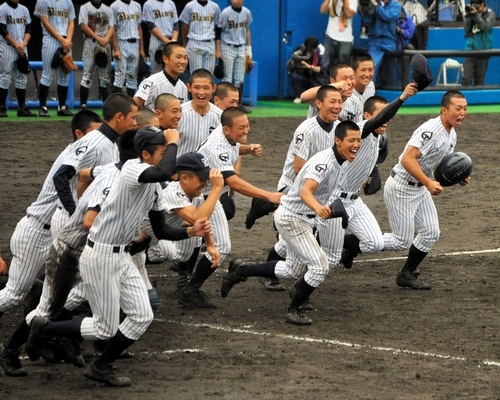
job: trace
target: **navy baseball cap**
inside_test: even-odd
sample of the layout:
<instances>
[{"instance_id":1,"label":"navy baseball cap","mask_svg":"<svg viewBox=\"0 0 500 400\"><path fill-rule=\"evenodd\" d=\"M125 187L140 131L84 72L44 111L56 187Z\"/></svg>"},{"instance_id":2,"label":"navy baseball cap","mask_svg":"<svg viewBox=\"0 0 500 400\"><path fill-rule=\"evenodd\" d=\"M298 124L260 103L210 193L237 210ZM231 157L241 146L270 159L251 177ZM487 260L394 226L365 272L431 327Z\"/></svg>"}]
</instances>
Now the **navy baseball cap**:
<instances>
[{"instance_id":1,"label":"navy baseball cap","mask_svg":"<svg viewBox=\"0 0 500 400\"><path fill-rule=\"evenodd\" d=\"M433 80L433 76L428 64L428 61L422 54L418 53L413 56L410 62L412 67L412 77L413 81L417 84L418 91L421 91L428 87Z\"/></svg>"},{"instance_id":2,"label":"navy baseball cap","mask_svg":"<svg viewBox=\"0 0 500 400\"><path fill-rule=\"evenodd\" d=\"M176 171L191 171L197 175L200 179L205 180L209 180L210 167L206 159L202 154L194 152L189 152L182 155L177 159L176 166Z\"/></svg>"},{"instance_id":3,"label":"navy baseball cap","mask_svg":"<svg viewBox=\"0 0 500 400\"><path fill-rule=\"evenodd\" d=\"M164 136L163 130L160 129L154 126L147 126L140 129L136 134L134 140L134 145L139 154L149 145L159 145L167 143Z\"/></svg>"}]
</instances>

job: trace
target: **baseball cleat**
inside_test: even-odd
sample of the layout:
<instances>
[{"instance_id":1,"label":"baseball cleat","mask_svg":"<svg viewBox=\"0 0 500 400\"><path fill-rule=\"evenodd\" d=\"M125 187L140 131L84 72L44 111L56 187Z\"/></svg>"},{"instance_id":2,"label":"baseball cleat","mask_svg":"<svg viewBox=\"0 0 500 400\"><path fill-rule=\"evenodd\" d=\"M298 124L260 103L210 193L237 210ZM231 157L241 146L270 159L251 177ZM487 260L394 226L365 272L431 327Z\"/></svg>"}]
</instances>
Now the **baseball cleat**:
<instances>
[{"instance_id":1,"label":"baseball cleat","mask_svg":"<svg viewBox=\"0 0 500 400\"><path fill-rule=\"evenodd\" d=\"M31 111L24 106L17 108L17 116L20 117L36 117L36 114L31 112Z\"/></svg>"},{"instance_id":2,"label":"baseball cleat","mask_svg":"<svg viewBox=\"0 0 500 400\"><path fill-rule=\"evenodd\" d=\"M48 107L41 107L39 110L39 117L50 117L50 114L47 108Z\"/></svg>"},{"instance_id":3,"label":"baseball cleat","mask_svg":"<svg viewBox=\"0 0 500 400\"><path fill-rule=\"evenodd\" d=\"M63 106L58 109L57 114L59 116L63 116L72 117L75 115L65 106Z\"/></svg>"},{"instance_id":4,"label":"baseball cleat","mask_svg":"<svg viewBox=\"0 0 500 400\"><path fill-rule=\"evenodd\" d=\"M43 317L39 316L33 317L30 327L30 332L26 346L26 350L31 361L37 361L40 357L40 352L43 347L45 343L45 339L40 330L47 324L47 320Z\"/></svg>"},{"instance_id":5,"label":"baseball cleat","mask_svg":"<svg viewBox=\"0 0 500 400\"><path fill-rule=\"evenodd\" d=\"M313 306L311 305L310 300L308 297L302 304L301 309L304 311L310 311L314 310ZM296 291L295 282L289 289L288 291L291 299L295 296Z\"/></svg>"},{"instance_id":6,"label":"baseball cleat","mask_svg":"<svg viewBox=\"0 0 500 400\"><path fill-rule=\"evenodd\" d=\"M301 309L293 308L289 308L287 313L286 316L286 322L296 325L308 325L312 324L312 320L309 318L305 316Z\"/></svg>"},{"instance_id":7,"label":"baseball cleat","mask_svg":"<svg viewBox=\"0 0 500 400\"><path fill-rule=\"evenodd\" d=\"M353 256L353 254L347 249L345 247L342 251L341 259L340 263L341 262L345 269L351 269L352 267L355 256Z\"/></svg>"},{"instance_id":8,"label":"baseball cleat","mask_svg":"<svg viewBox=\"0 0 500 400\"><path fill-rule=\"evenodd\" d=\"M199 290L195 289L194 290L186 291L183 289L179 291L179 297L178 299L179 303L187 307L198 308L217 308L215 304L209 300L208 296L203 292Z\"/></svg>"},{"instance_id":9,"label":"baseball cleat","mask_svg":"<svg viewBox=\"0 0 500 400\"><path fill-rule=\"evenodd\" d=\"M258 277L258 281L266 290L271 291L283 291L286 289L285 288L280 282L277 278Z\"/></svg>"},{"instance_id":10,"label":"baseball cleat","mask_svg":"<svg viewBox=\"0 0 500 400\"><path fill-rule=\"evenodd\" d=\"M0 118L4 118L8 117L7 111L6 107L0 107Z\"/></svg>"},{"instance_id":11,"label":"baseball cleat","mask_svg":"<svg viewBox=\"0 0 500 400\"><path fill-rule=\"evenodd\" d=\"M246 278L241 277L239 273L239 269L245 265L239 260L231 260L228 270L228 274L223 279L221 289L221 295L224 299L226 297L234 285L246 280Z\"/></svg>"},{"instance_id":12,"label":"baseball cleat","mask_svg":"<svg viewBox=\"0 0 500 400\"><path fill-rule=\"evenodd\" d=\"M109 386L118 387L126 387L131 386L132 383L130 379L126 377L118 377L110 364L105 370L99 370L93 362L85 369L84 376L92 380L103 383Z\"/></svg>"},{"instance_id":13,"label":"baseball cleat","mask_svg":"<svg viewBox=\"0 0 500 400\"><path fill-rule=\"evenodd\" d=\"M408 287L415 290L429 290L432 288L431 285L425 283L418 278L418 274L408 271L403 272L399 272L397 276L396 281L397 285L401 287Z\"/></svg>"},{"instance_id":14,"label":"baseball cleat","mask_svg":"<svg viewBox=\"0 0 500 400\"><path fill-rule=\"evenodd\" d=\"M19 358L19 350L14 351L9 349L9 350L4 347L4 345L0 345L0 366L3 370L7 376L14 377L23 377L28 375L28 372L23 368Z\"/></svg>"}]
</instances>

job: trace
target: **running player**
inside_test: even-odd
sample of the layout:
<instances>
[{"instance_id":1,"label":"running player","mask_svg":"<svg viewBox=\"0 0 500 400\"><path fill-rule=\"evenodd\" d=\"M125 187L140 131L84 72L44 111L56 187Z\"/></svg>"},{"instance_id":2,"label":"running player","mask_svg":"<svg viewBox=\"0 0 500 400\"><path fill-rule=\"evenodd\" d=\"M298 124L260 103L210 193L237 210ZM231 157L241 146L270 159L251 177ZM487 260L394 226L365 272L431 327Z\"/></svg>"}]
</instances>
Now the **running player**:
<instances>
[{"instance_id":1,"label":"running player","mask_svg":"<svg viewBox=\"0 0 500 400\"><path fill-rule=\"evenodd\" d=\"M27 48L28 43L31 37L31 18L28 9L23 5L19 4L19 0L14 0L6 2L0 6L0 53L3 55L0 58L0 117L8 117L7 112L6 101L13 73L15 77L15 89L18 105L17 116L22 117L33 117L37 115L27 109L25 104L26 94L27 76L17 69L17 61L19 57L28 57Z\"/></svg>"},{"instance_id":2,"label":"running player","mask_svg":"<svg viewBox=\"0 0 500 400\"><path fill-rule=\"evenodd\" d=\"M71 54L74 29L75 10L72 1L68 0L37 0L34 13L35 16L39 17L42 25L43 35L42 57L43 69L42 76L40 80L38 93L40 105L39 114L40 117L50 117L46 104L55 69L51 67L52 60L58 48L62 47L63 52ZM69 81L69 74L66 74L61 68L57 68L57 74L58 116L72 116L74 115L66 106Z\"/></svg>"},{"instance_id":3,"label":"running player","mask_svg":"<svg viewBox=\"0 0 500 400\"><path fill-rule=\"evenodd\" d=\"M155 112L155 102L158 96L165 93L174 95L182 102L187 101L188 97L188 91L186 85L178 78L186 69L188 63L188 59L186 50L180 43L172 41L163 47L162 54L164 66L164 70L150 76L140 83L139 88L134 97L139 108L148 108Z\"/></svg>"},{"instance_id":4,"label":"running player","mask_svg":"<svg viewBox=\"0 0 500 400\"><path fill-rule=\"evenodd\" d=\"M84 41L82 57L83 67L83 73L80 85L80 107L84 110L87 106L87 102L89 95L89 91L94 77L94 73L96 69L95 57L96 51L104 51L108 58L108 65L103 68L98 68L99 82L99 94L103 102L109 97L109 90L111 66L111 42L114 31L114 15L109 7L100 0L92 0L82 5L79 11L79 24L81 29L84 34Z\"/></svg>"},{"instance_id":5,"label":"running player","mask_svg":"<svg viewBox=\"0 0 500 400\"><path fill-rule=\"evenodd\" d=\"M162 56L165 45L173 41L174 42L178 40L179 31L178 24L178 17L176 7L173 1L167 0L147 0L143 6L143 10L142 19L148 28L151 34L149 44L149 54L151 62L151 73L154 74L161 71L163 68ZM159 63L157 60L157 55L159 55Z\"/></svg>"},{"instance_id":6,"label":"running player","mask_svg":"<svg viewBox=\"0 0 500 400\"><path fill-rule=\"evenodd\" d=\"M339 217L345 218L345 211L339 203L333 211L327 203L332 191L343 178L344 163L354 161L361 144L359 128L353 121L344 121L335 128L335 143L332 148L321 151L308 160L297 176L288 193L284 197L274 216L276 226L286 243L286 261L273 261L257 264L246 264L234 259L230 264L227 276L222 279L221 296L226 297L233 286L251 276L261 276L269 278L300 278L295 286L286 317L287 322L298 325L308 325L313 322L301 311L304 303L325 278L329 271L327 258L312 232L314 221L317 217L324 219Z\"/></svg>"}]
</instances>

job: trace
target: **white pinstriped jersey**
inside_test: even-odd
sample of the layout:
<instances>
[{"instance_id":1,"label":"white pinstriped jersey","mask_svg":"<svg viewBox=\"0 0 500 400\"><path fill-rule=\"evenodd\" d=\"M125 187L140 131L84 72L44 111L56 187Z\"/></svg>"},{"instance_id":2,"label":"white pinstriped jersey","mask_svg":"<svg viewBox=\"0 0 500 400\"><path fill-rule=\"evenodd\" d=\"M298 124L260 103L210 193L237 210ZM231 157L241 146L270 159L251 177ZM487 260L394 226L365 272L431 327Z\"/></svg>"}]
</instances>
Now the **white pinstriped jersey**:
<instances>
[{"instance_id":1,"label":"white pinstriped jersey","mask_svg":"<svg viewBox=\"0 0 500 400\"><path fill-rule=\"evenodd\" d=\"M177 157L185 153L195 151L198 147L220 123L220 118L223 111L210 102L210 108L207 114L201 115L193 109L191 100L182 104L182 117L178 126L179 138Z\"/></svg>"},{"instance_id":2,"label":"white pinstriped jersey","mask_svg":"<svg viewBox=\"0 0 500 400\"><path fill-rule=\"evenodd\" d=\"M120 172L115 163L111 163L106 165L98 176L92 182L80 198L75 211L63 229L59 233L57 239L76 250L82 250L84 249L88 232L83 227L83 222L87 212L91 208L96 208L100 207L110 190L116 178Z\"/></svg>"},{"instance_id":3,"label":"white pinstriped jersey","mask_svg":"<svg viewBox=\"0 0 500 400\"><path fill-rule=\"evenodd\" d=\"M131 1L129 5L120 0L117 0L110 5L114 15L115 29L116 27L115 34L119 40L135 39L139 40L140 37L139 32L139 28L141 21L141 16L142 12L140 4L135 1Z\"/></svg>"},{"instance_id":4,"label":"white pinstriped jersey","mask_svg":"<svg viewBox=\"0 0 500 400\"><path fill-rule=\"evenodd\" d=\"M50 225L52 216L57 207L58 195L53 180L53 176L61 166L72 153L72 143L66 147L66 149L56 158L44 182L42 189L39 194L36 201L29 206L26 211L28 215L35 217L42 223L45 224Z\"/></svg>"},{"instance_id":5,"label":"white pinstriped jersey","mask_svg":"<svg viewBox=\"0 0 500 400\"><path fill-rule=\"evenodd\" d=\"M183 227L184 221L175 210L184 208L190 206L198 207L202 204L203 200L201 196L195 198L191 201L186 194L179 182L171 182L163 191L163 207L166 212L166 216L165 220L167 225L178 227Z\"/></svg>"},{"instance_id":6,"label":"white pinstriped jersey","mask_svg":"<svg viewBox=\"0 0 500 400\"><path fill-rule=\"evenodd\" d=\"M217 3L210 0L208 2L204 7L197 0L193 0L186 4L179 18L179 20L189 26L188 39L198 40L202 41L215 39L215 27L220 23L220 9Z\"/></svg>"},{"instance_id":7,"label":"white pinstriped jersey","mask_svg":"<svg viewBox=\"0 0 500 400\"><path fill-rule=\"evenodd\" d=\"M23 41L26 29L26 25L31 24L31 19L29 11L24 5L18 4L16 8L12 8L8 3L5 3L0 6L0 24L6 25L7 31L13 38L18 43ZM2 42L7 42L1 35L0 40Z\"/></svg>"},{"instance_id":8,"label":"white pinstriped jersey","mask_svg":"<svg viewBox=\"0 0 500 400\"><path fill-rule=\"evenodd\" d=\"M331 130L327 131L322 127L318 121L319 117L313 117L302 122L296 130L288 150L283 169L282 174L279 180L277 190L291 186L296 177L294 170L294 157L297 156L306 161L319 152L333 146L334 142L335 128L340 122L336 120L332 125Z\"/></svg>"},{"instance_id":9,"label":"white pinstriped jersey","mask_svg":"<svg viewBox=\"0 0 500 400\"><path fill-rule=\"evenodd\" d=\"M363 113L361 104L358 98L351 96L346 99L342 104L342 109L338 116L339 121L352 120L350 121L359 122L363 120ZM311 118L318 115L318 110L315 103L310 103L308 111L307 118Z\"/></svg>"},{"instance_id":10,"label":"white pinstriped jersey","mask_svg":"<svg viewBox=\"0 0 500 400\"><path fill-rule=\"evenodd\" d=\"M171 94L175 96L183 103L188 99L188 91L184 82L179 79L175 80L171 77L163 70L150 76L142 81L139 86L138 90L134 96L144 100L144 107L153 111L155 111L155 102L158 96L165 93Z\"/></svg>"},{"instance_id":11,"label":"white pinstriped jersey","mask_svg":"<svg viewBox=\"0 0 500 400\"><path fill-rule=\"evenodd\" d=\"M123 166L121 172L115 181L94 222L89 232L89 239L102 244L126 245L140 236L140 226L150 210L162 210L162 190L159 183L139 183L139 177L150 165L138 159L134 159L126 162Z\"/></svg>"},{"instance_id":12,"label":"white pinstriped jersey","mask_svg":"<svg viewBox=\"0 0 500 400\"><path fill-rule=\"evenodd\" d=\"M432 178L434 175L434 170L443 159L447 155L453 152L456 144L457 138L456 132L454 128L448 133L443 125L440 116L427 121L414 131L403 152L399 158L398 164L394 167L394 171L404 179L410 181L414 181L414 178L406 171L401 162L404 152L409 145L419 149L421 155L417 160L421 169L427 176Z\"/></svg>"},{"instance_id":13,"label":"white pinstriped jersey","mask_svg":"<svg viewBox=\"0 0 500 400\"><path fill-rule=\"evenodd\" d=\"M60 35L65 36L67 35L69 21L76 18L73 2L69 0L38 0L35 7L34 15L38 17L47 17L50 24ZM42 25L43 36L51 36L44 26Z\"/></svg>"},{"instance_id":14,"label":"white pinstriped jersey","mask_svg":"<svg viewBox=\"0 0 500 400\"><path fill-rule=\"evenodd\" d=\"M148 0L143 4L142 20L146 22L151 22L167 37L171 38L173 34L173 29L178 20L177 10L175 4L169 0L157 1L159 0ZM151 39L154 39L154 35L151 35Z\"/></svg>"},{"instance_id":15,"label":"white pinstriped jersey","mask_svg":"<svg viewBox=\"0 0 500 400\"><path fill-rule=\"evenodd\" d=\"M201 145L196 151L204 155L210 167L218 170L222 173L229 171L234 171L234 167L238 161L239 155L240 143L231 144L226 138L222 129L222 125L219 125ZM203 195L208 195L211 189L211 185L209 181L203 191Z\"/></svg>"},{"instance_id":16,"label":"white pinstriped jersey","mask_svg":"<svg viewBox=\"0 0 500 400\"><path fill-rule=\"evenodd\" d=\"M314 213L302 200L300 196L300 192L306 180L311 179L319 183L313 194L315 199L321 204L326 205L332 191L345 178L344 165L348 163L347 161L340 164L332 148L321 151L308 160L297 176L288 193L281 198L281 206L292 212L305 215Z\"/></svg>"},{"instance_id":17,"label":"white pinstriped jersey","mask_svg":"<svg viewBox=\"0 0 500 400\"><path fill-rule=\"evenodd\" d=\"M235 11L232 6L228 6L221 12L220 21L218 25L221 29L221 40L222 42L234 45L246 45L246 31L252 21L252 16L250 10L243 6L240 12Z\"/></svg>"},{"instance_id":18,"label":"white pinstriped jersey","mask_svg":"<svg viewBox=\"0 0 500 400\"><path fill-rule=\"evenodd\" d=\"M106 5L102 3L99 8L96 8L90 1L82 5L79 11L78 25L84 24L88 26L91 30L99 36L101 37L105 37L110 27L114 26L114 16L110 8ZM84 33L84 39L86 36Z\"/></svg>"},{"instance_id":19,"label":"white pinstriped jersey","mask_svg":"<svg viewBox=\"0 0 500 400\"><path fill-rule=\"evenodd\" d=\"M361 105L361 109L363 110L364 104L368 98L374 96L376 92L374 83L370 82L365 88L363 94L361 94L355 89L353 89L353 91L352 96L357 97Z\"/></svg>"}]
</instances>

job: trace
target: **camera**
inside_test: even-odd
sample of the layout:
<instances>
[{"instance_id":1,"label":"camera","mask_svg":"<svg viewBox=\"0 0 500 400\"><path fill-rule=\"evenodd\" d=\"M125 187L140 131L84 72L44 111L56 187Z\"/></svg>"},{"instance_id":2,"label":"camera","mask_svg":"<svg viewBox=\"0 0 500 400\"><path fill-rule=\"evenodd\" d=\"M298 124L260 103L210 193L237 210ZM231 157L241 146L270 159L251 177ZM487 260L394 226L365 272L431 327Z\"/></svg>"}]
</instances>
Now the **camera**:
<instances>
[{"instance_id":1,"label":"camera","mask_svg":"<svg viewBox=\"0 0 500 400\"><path fill-rule=\"evenodd\" d=\"M472 10L479 10L480 4L474 3L469 4L465 5L465 11L467 14L471 13Z\"/></svg>"}]
</instances>

